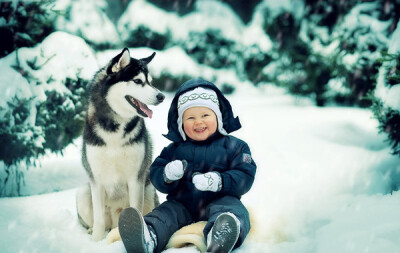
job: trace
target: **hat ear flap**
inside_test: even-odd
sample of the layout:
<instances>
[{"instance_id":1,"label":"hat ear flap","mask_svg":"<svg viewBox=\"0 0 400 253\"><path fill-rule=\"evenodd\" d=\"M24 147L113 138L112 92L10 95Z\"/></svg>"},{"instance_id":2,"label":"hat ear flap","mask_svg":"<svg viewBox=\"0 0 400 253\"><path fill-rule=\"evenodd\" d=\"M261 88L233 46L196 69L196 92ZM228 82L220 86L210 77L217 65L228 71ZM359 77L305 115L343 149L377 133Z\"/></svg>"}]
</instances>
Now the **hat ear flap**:
<instances>
[{"instance_id":1,"label":"hat ear flap","mask_svg":"<svg viewBox=\"0 0 400 253\"><path fill-rule=\"evenodd\" d=\"M241 128L241 124L239 119L238 117L234 117L233 113L232 108L229 102L223 95L219 96L219 101L220 105L219 106L221 111L222 117L222 122L226 124L223 125L225 132L230 133L237 130Z\"/></svg>"}]
</instances>

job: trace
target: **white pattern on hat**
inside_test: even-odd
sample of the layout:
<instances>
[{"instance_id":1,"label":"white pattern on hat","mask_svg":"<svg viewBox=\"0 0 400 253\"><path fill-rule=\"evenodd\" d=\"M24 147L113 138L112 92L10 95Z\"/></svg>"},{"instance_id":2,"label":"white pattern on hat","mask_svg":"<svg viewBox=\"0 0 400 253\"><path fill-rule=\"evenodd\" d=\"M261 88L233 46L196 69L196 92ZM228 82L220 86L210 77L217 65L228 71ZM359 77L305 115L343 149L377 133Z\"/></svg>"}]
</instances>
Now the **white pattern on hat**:
<instances>
[{"instance_id":1,"label":"white pattern on hat","mask_svg":"<svg viewBox=\"0 0 400 253\"><path fill-rule=\"evenodd\" d=\"M180 133L184 141L186 140L186 135L182 127L182 118L184 111L190 108L195 107L206 107L214 111L217 117L218 125L218 130L222 135L227 135L227 133L223 127L222 115L219 107L219 103L217 94L213 90L200 87L191 90L186 92L180 95L178 101L177 105L178 113L178 118L177 120L179 133Z\"/></svg>"}]
</instances>

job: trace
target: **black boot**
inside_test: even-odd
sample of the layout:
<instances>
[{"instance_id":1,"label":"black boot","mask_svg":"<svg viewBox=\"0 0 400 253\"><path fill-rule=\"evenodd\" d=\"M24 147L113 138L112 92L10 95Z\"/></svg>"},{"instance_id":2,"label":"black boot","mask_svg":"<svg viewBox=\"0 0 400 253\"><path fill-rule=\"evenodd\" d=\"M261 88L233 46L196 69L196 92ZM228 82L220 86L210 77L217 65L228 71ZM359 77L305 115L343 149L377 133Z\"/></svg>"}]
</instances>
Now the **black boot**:
<instances>
[{"instance_id":1,"label":"black boot","mask_svg":"<svg viewBox=\"0 0 400 253\"><path fill-rule=\"evenodd\" d=\"M127 253L153 253L156 245L156 237L154 233L149 230L140 212L134 208L130 207L123 210L120 215L118 224L121 237L124 245L126 249Z\"/></svg>"},{"instance_id":2,"label":"black boot","mask_svg":"<svg viewBox=\"0 0 400 253\"><path fill-rule=\"evenodd\" d=\"M218 253L227 253L231 252L238 239L240 230L240 223L236 216L231 213L227 212L222 214L218 216L212 228L207 237L207 252Z\"/></svg>"}]
</instances>

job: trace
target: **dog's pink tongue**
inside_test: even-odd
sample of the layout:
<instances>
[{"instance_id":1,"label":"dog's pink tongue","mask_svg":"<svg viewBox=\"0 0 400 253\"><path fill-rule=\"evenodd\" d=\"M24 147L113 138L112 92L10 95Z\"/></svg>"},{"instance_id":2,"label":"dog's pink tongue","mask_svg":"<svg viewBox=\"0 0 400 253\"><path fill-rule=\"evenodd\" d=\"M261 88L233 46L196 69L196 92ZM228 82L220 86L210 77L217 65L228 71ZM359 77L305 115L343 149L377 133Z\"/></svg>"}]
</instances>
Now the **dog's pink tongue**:
<instances>
[{"instance_id":1,"label":"dog's pink tongue","mask_svg":"<svg viewBox=\"0 0 400 253\"><path fill-rule=\"evenodd\" d=\"M140 108L150 119L152 118L152 114L153 114L152 110L151 110L147 107L148 106L144 104L140 102L139 101Z\"/></svg>"}]
</instances>

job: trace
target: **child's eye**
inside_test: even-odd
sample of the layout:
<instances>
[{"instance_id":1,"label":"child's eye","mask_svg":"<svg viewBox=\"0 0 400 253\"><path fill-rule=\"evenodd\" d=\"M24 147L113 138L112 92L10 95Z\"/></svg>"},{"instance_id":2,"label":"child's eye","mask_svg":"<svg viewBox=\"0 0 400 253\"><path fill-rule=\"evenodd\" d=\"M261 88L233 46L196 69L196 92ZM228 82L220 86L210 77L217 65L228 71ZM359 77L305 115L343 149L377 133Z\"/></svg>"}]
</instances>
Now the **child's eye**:
<instances>
[{"instance_id":1,"label":"child's eye","mask_svg":"<svg viewBox=\"0 0 400 253\"><path fill-rule=\"evenodd\" d=\"M204 113L203 118L206 117L211 116L209 114L205 114Z\"/></svg>"},{"instance_id":2,"label":"child's eye","mask_svg":"<svg viewBox=\"0 0 400 253\"><path fill-rule=\"evenodd\" d=\"M189 117L185 119L190 120L194 119L194 117L193 117Z\"/></svg>"}]
</instances>

